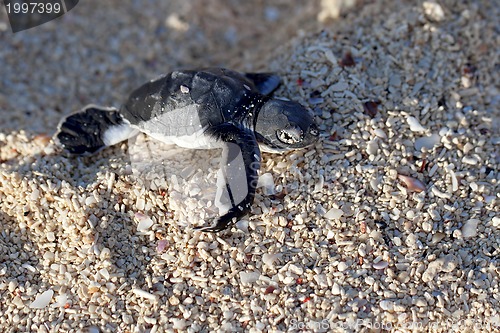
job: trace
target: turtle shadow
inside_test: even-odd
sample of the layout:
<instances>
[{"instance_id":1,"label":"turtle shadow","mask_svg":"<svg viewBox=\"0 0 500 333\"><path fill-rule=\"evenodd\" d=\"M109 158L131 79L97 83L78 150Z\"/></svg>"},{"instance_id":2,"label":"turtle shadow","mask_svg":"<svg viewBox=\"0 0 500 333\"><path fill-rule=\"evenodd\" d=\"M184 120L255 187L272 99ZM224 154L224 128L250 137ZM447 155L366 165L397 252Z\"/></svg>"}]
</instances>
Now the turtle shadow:
<instances>
[{"instance_id":1,"label":"turtle shadow","mask_svg":"<svg viewBox=\"0 0 500 333\"><path fill-rule=\"evenodd\" d=\"M66 183L64 187L65 193L60 195L48 192L54 196L59 196L58 200L47 202L47 206L43 210L57 210L58 201L64 199L87 197L103 182L100 177L104 173L112 174L115 181L120 180L128 162L128 155L116 148L110 147L92 156L74 157L63 154L57 150L43 149L32 154L21 154L2 161L2 169L9 173L15 174L19 178L34 181L42 197L47 194L44 188L53 186L62 188L62 182ZM111 265L111 271L125 279L125 284L132 286L144 284L145 277L148 273L143 271L143 266L148 266L140 249L148 243L135 234L133 217L131 205L125 205L122 198L117 197L112 191L99 192L100 201L87 205L84 201L78 209L82 218L89 225L92 232L89 239L92 240L89 259L95 261L96 265L105 258L98 255L109 251L108 259ZM11 217L0 211L1 231L14 222L15 218ZM36 252L36 238L28 230L29 248L35 248L30 253L29 258L37 258ZM36 268L41 264L36 260L30 265ZM125 209L114 209L115 204L123 205ZM56 224L61 227L62 221L58 220ZM26 135L31 139L35 135ZM0 244L3 236L0 232ZM42 222L34 219L33 223ZM61 241L56 238L55 242Z\"/></svg>"},{"instance_id":2,"label":"turtle shadow","mask_svg":"<svg viewBox=\"0 0 500 333\"><path fill-rule=\"evenodd\" d=\"M68 156L50 145L36 150L31 153L21 153L3 162L3 168L9 172L17 174L21 179L34 180L43 197L46 193L42 186L65 188L63 193L50 193L59 197L56 202L48 202L43 211L57 210L58 199L83 201L77 211L84 221L84 227L90 226L92 243L88 255L88 260L92 261L101 284L106 285L105 277L97 267L105 260L109 261L108 271L114 276L120 276L120 288L132 289L137 286L145 286L147 281L155 280L149 291L170 288L168 267L161 275L155 268L161 255L157 250L157 242L148 235L137 231L137 224L135 200L127 200L127 191L136 188L137 184L132 182L130 146L125 149L119 145L107 148L93 155L87 156ZM209 164L205 157L206 151L185 149L185 162L174 166L175 171L193 173L186 169L194 155L198 160ZM140 179L148 186L156 185L147 177L169 172L162 169L162 163L157 165L161 170L157 172L146 163L144 167L144 177ZM109 178L113 179L114 187L119 181L124 188L120 191L102 190ZM99 199L94 202L85 203L85 197L89 199L96 190L99 194ZM162 226L161 232L167 232L170 226ZM28 235L33 244L36 239L34 235ZM62 221L58 221L58 228L62 228ZM184 184L180 182L178 186L181 190ZM29 140L35 136L27 134ZM56 243L64 240L56 238ZM218 156L216 149L212 154ZM74 293L75 298L80 297ZM157 223L162 224L161 219Z\"/></svg>"},{"instance_id":3,"label":"turtle shadow","mask_svg":"<svg viewBox=\"0 0 500 333\"><path fill-rule=\"evenodd\" d=\"M31 237L29 230L23 229L19 230L19 222L17 218L8 214L0 209L0 273L5 282L13 283L14 288L9 287L9 292L3 294L0 304L0 312L4 313L16 297L21 297L27 288L34 284L42 286L42 288L44 284L51 285L42 278L38 272L41 270L40 256L43 251Z\"/></svg>"}]
</instances>

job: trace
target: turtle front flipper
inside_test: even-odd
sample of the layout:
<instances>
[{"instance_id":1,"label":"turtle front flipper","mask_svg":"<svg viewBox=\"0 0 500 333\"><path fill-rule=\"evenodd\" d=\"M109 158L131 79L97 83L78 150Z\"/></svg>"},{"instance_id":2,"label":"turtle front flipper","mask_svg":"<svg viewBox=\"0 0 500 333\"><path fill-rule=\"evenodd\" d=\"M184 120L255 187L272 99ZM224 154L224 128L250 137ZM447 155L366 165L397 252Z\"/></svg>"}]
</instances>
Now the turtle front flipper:
<instances>
[{"instance_id":1,"label":"turtle front flipper","mask_svg":"<svg viewBox=\"0 0 500 333\"><path fill-rule=\"evenodd\" d=\"M220 164L220 169L217 178L217 184L216 205L221 206L228 207L228 211L223 215L216 219L212 225L208 226L197 227L194 229L209 232L216 232L224 230L236 222L235 220L245 215L249 212L254 199L258 178L258 171L260 167L260 151L254 135L250 130L241 128L234 125L225 123L210 130L209 134L224 142L222 157Z\"/></svg>"}]
</instances>

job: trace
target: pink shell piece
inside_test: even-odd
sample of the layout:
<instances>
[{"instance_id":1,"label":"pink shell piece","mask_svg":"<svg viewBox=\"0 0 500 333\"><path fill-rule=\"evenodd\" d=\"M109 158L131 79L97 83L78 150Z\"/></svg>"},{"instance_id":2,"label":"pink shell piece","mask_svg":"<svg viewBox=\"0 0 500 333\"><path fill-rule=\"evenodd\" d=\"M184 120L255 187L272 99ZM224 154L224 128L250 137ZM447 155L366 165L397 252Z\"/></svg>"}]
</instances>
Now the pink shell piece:
<instances>
[{"instance_id":1,"label":"pink shell piece","mask_svg":"<svg viewBox=\"0 0 500 333\"><path fill-rule=\"evenodd\" d=\"M169 243L167 240L162 239L157 242L157 247L156 249L158 253L160 253L164 252L167 247L168 247Z\"/></svg>"},{"instance_id":2,"label":"pink shell piece","mask_svg":"<svg viewBox=\"0 0 500 333\"><path fill-rule=\"evenodd\" d=\"M426 188L424 184L419 180L415 178L403 175L398 175L398 179L402 181L409 190L418 193L426 190Z\"/></svg>"}]
</instances>

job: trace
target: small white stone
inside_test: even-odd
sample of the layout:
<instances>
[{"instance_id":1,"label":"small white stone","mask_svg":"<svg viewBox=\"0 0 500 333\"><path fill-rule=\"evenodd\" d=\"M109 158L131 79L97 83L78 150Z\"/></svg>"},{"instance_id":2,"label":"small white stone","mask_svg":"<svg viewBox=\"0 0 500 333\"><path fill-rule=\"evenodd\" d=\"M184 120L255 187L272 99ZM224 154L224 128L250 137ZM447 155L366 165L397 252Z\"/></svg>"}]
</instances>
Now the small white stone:
<instances>
[{"instance_id":1,"label":"small white stone","mask_svg":"<svg viewBox=\"0 0 500 333\"><path fill-rule=\"evenodd\" d=\"M381 270L386 268L387 266L388 268L388 262L384 261L380 261L378 262L373 264L372 267L378 270Z\"/></svg>"},{"instance_id":2,"label":"small white stone","mask_svg":"<svg viewBox=\"0 0 500 333\"><path fill-rule=\"evenodd\" d=\"M330 91L337 92L341 92L346 90L350 87L349 86L345 81L340 81L332 85L327 89Z\"/></svg>"},{"instance_id":3,"label":"small white stone","mask_svg":"<svg viewBox=\"0 0 500 333\"><path fill-rule=\"evenodd\" d=\"M38 189L34 189L30 197L31 201L37 201L39 199L40 195L40 191Z\"/></svg>"},{"instance_id":4,"label":"small white stone","mask_svg":"<svg viewBox=\"0 0 500 333\"><path fill-rule=\"evenodd\" d=\"M85 200L85 205L88 206L92 205L92 204L96 203L95 197L92 195L88 196Z\"/></svg>"},{"instance_id":5,"label":"small white stone","mask_svg":"<svg viewBox=\"0 0 500 333\"><path fill-rule=\"evenodd\" d=\"M169 299L169 304L175 306L179 305L180 303L180 301L178 297L174 295L172 295Z\"/></svg>"},{"instance_id":6,"label":"small white stone","mask_svg":"<svg viewBox=\"0 0 500 333\"><path fill-rule=\"evenodd\" d=\"M253 272L243 272L243 271L239 273L240 277L241 283L251 283L255 282L259 279L261 274L260 273L255 271Z\"/></svg>"},{"instance_id":7,"label":"small white stone","mask_svg":"<svg viewBox=\"0 0 500 333\"><path fill-rule=\"evenodd\" d=\"M332 230L328 230L326 238L329 239L329 240L334 238L335 236L335 232Z\"/></svg>"},{"instance_id":8,"label":"small white stone","mask_svg":"<svg viewBox=\"0 0 500 333\"><path fill-rule=\"evenodd\" d=\"M375 129L374 132L376 136L383 139L387 139L387 136L385 132L381 129Z\"/></svg>"},{"instance_id":9,"label":"small white stone","mask_svg":"<svg viewBox=\"0 0 500 333\"><path fill-rule=\"evenodd\" d=\"M105 268L103 268L99 270L99 273L104 279L109 280L110 276L110 275L107 269Z\"/></svg>"},{"instance_id":10,"label":"small white stone","mask_svg":"<svg viewBox=\"0 0 500 333\"><path fill-rule=\"evenodd\" d=\"M393 311L394 307L394 301L388 300L381 300L379 304L380 308L385 311Z\"/></svg>"},{"instance_id":11,"label":"small white stone","mask_svg":"<svg viewBox=\"0 0 500 333\"><path fill-rule=\"evenodd\" d=\"M467 154L475 147L469 142L467 142L463 147L462 149L465 154Z\"/></svg>"},{"instance_id":12,"label":"small white stone","mask_svg":"<svg viewBox=\"0 0 500 333\"><path fill-rule=\"evenodd\" d=\"M469 219L462 227L461 232L462 230L462 237L464 238L468 238L475 237L477 234L477 228L480 221L479 219Z\"/></svg>"},{"instance_id":13,"label":"small white stone","mask_svg":"<svg viewBox=\"0 0 500 333\"><path fill-rule=\"evenodd\" d=\"M293 273L297 275L302 275L304 271L303 272L303 268L293 264L289 265L289 270Z\"/></svg>"},{"instance_id":14,"label":"small white stone","mask_svg":"<svg viewBox=\"0 0 500 333\"><path fill-rule=\"evenodd\" d=\"M335 295L340 295L342 291L342 289L339 284L335 282L333 285L332 290L332 294Z\"/></svg>"},{"instance_id":15,"label":"small white stone","mask_svg":"<svg viewBox=\"0 0 500 333\"><path fill-rule=\"evenodd\" d=\"M407 121L410 127L410 130L414 132L422 132L426 131L426 130L415 117L409 116L407 119Z\"/></svg>"},{"instance_id":16,"label":"small white stone","mask_svg":"<svg viewBox=\"0 0 500 333\"><path fill-rule=\"evenodd\" d=\"M57 296L56 297L56 302L51 305L51 307L63 307L67 304L68 300L68 295L64 293Z\"/></svg>"},{"instance_id":17,"label":"small white stone","mask_svg":"<svg viewBox=\"0 0 500 333\"><path fill-rule=\"evenodd\" d=\"M378 150L379 148L378 144L376 140L372 140L368 142L366 152L370 155L377 155Z\"/></svg>"},{"instance_id":18,"label":"small white stone","mask_svg":"<svg viewBox=\"0 0 500 333\"><path fill-rule=\"evenodd\" d=\"M314 276L314 279L316 282L320 287L324 288L328 287L328 280L325 274L319 274Z\"/></svg>"},{"instance_id":19,"label":"small white stone","mask_svg":"<svg viewBox=\"0 0 500 333\"><path fill-rule=\"evenodd\" d=\"M145 199L143 198L137 198L136 204L136 208L139 210L144 210L145 206Z\"/></svg>"},{"instance_id":20,"label":"small white stone","mask_svg":"<svg viewBox=\"0 0 500 333\"><path fill-rule=\"evenodd\" d=\"M431 149L440 142L440 136L437 134L432 134L432 135L424 137L419 138L415 140L415 149L421 152L422 148Z\"/></svg>"},{"instance_id":21,"label":"small white stone","mask_svg":"<svg viewBox=\"0 0 500 333\"><path fill-rule=\"evenodd\" d=\"M185 94L189 93L190 89L186 86L182 85L181 84L180 89L183 94Z\"/></svg>"},{"instance_id":22,"label":"small white stone","mask_svg":"<svg viewBox=\"0 0 500 333\"><path fill-rule=\"evenodd\" d=\"M398 179L402 181L406 186L409 190L419 193L426 190L426 188L424 184L418 179L409 176L403 175L398 175Z\"/></svg>"},{"instance_id":23,"label":"small white stone","mask_svg":"<svg viewBox=\"0 0 500 333\"><path fill-rule=\"evenodd\" d=\"M55 240L55 236L54 232L47 232L46 236L48 241L51 242L53 242Z\"/></svg>"},{"instance_id":24,"label":"small white stone","mask_svg":"<svg viewBox=\"0 0 500 333\"><path fill-rule=\"evenodd\" d=\"M422 224L422 228L425 232L429 232L431 231L433 227L432 223L428 222L429 221L424 221Z\"/></svg>"},{"instance_id":25,"label":"small white stone","mask_svg":"<svg viewBox=\"0 0 500 333\"><path fill-rule=\"evenodd\" d=\"M499 226L500 228L500 217L493 217L492 220L492 224L493 226L498 228Z\"/></svg>"},{"instance_id":26,"label":"small white stone","mask_svg":"<svg viewBox=\"0 0 500 333\"><path fill-rule=\"evenodd\" d=\"M478 159L475 157L464 156L462 159L462 162L466 164L473 165L477 165L478 163Z\"/></svg>"},{"instance_id":27,"label":"small white stone","mask_svg":"<svg viewBox=\"0 0 500 333\"><path fill-rule=\"evenodd\" d=\"M345 262L341 262L337 265L339 266L337 267L339 272L343 272L343 271L347 270L348 266Z\"/></svg>"},{"instance_id":28,"label":"small white stone","mask_svg":"<svg viewBox=\"0 0 500 333\"><path fill-rule=\"evenodd\" d=\"M173 325L172 329L183 330L185 329L187 325L185 320L184 319L172 318L170 319Z\"/></svg>"},{"instance_id":29,"label":"small white stone","mask_svg":"<svg viewBox=\"0 0 500 333\"><path fill-rule=\"evenodd\" d=\"M434 244L438 243L440 241L445 238L446 234L445 233L441 233L439 232L437 233L432 236L431 243Z\"/></svg>"}]
</instances>

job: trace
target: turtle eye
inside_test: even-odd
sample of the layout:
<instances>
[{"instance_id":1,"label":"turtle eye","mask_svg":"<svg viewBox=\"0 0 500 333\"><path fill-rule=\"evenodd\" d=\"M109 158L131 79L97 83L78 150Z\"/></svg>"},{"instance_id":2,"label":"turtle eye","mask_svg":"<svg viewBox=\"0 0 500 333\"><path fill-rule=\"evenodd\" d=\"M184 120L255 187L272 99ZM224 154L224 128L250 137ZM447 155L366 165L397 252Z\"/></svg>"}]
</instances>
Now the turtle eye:
<instances>
[{"instance_id":1,"label":"turtle eye","mask_svg":"<svg viewBox=\"0 0 500 333\"><path fill-rule=\"evenodd\" d=\"M291 127L293 128L288 128L280 130L277 133L277 138L282 142L288 144L293 144L300 143L303 139L303 133L301 129L297 127Z\"/></svg>"}]
</instances>

